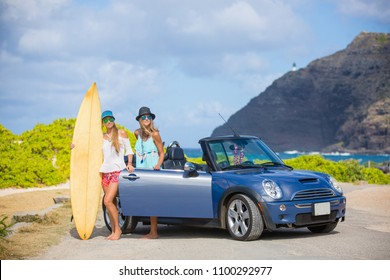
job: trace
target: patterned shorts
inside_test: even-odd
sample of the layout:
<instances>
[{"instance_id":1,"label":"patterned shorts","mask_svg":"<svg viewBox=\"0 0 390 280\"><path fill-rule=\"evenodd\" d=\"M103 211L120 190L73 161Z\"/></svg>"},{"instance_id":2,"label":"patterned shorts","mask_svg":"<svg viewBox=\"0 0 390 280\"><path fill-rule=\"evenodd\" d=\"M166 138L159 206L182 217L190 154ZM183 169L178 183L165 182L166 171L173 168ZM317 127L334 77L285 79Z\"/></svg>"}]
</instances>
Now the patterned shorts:
<instances>
[{"instance_id":1,"label":"patterned shorts","mask_svg":"<svg viewBox=\"0 0 390 280\"><path fill-rule=\"evenodd\" d=\"M102 186L104 187L108 187L111 182L113 183L117 183L119 178L120 172L122 171L113 171L115 172L103 173L102 174Z\"/></svg>"}]
</instances>

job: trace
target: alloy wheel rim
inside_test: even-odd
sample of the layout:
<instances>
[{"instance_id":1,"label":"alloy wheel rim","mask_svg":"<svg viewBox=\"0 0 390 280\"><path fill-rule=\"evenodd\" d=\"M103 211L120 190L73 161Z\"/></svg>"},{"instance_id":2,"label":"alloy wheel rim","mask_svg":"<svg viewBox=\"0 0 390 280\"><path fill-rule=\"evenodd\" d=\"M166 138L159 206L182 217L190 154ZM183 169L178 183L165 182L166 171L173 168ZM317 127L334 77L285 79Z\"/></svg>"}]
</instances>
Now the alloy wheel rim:
<instances>
[{"instance_id":1,"label":"alloy wheel rim","mask_svg":"<svg viewBox=\"0 0 390 280\"><path fill-rule=\"evenodd\" d=\"M249 219L250 217L248 208L242 200L237 199L232 202L231 203L228 210L228 224L229 228L234 235L240 237L244 236L247 233L249 225Z\"/></svg>"}]
</instances>

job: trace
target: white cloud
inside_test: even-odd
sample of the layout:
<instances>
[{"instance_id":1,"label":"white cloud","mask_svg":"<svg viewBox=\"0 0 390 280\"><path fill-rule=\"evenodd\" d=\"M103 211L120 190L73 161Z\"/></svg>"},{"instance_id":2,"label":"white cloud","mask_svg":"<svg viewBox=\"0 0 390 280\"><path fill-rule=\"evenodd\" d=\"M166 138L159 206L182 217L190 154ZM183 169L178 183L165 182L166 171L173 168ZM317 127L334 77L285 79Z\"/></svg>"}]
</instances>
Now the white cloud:
<instances>
[{"instance_id":1,"label":"white cloud","mask_svg":"<svg viewBox=\"0 0 390 280\"><path fill-rule=\"evenodd\" d=\"M264 17L260 16L258 12L247 2L241 1L234 3L230 6L225 8L221 11L216 12L215 20L218 27L227 31L228 32L243 32L247 33L258 32L262 31L266 26L266 21Z\"/></svg>"},{"instance_id":2,"label":"white cloud","mask_svg":"<svg viewBox=\"0 0 390 280\"><path fill-rule=\"evenodd\" d=\"M390 23L390 1L386 0L351 0L335 1L333 0L338 7L341 12L347 15L356 17L369 18L376 19L386 23Z\"/></svg>"},{"instance_id":3,"label":"white cloud","mask_svg":"<svg viewBox=\"0 0 390 280\"><path fill-rule=\"evenodd\" d=\"M133 118L140 106L147 105L157 112L164 135L177 133L177 127L181 128L183 137L189 139L196 135L205 136L223 122L216 113L221 112L226 119L288 70L294 60L300 65L329 47L329 38L323 35L323 29L334 30L333 41L345 34L337 32L346 26L333 26L332 18L323 25L321 21L301 15L312 7L319 10L324 1L294 0L234 0L192 1L172 0L168 1L120 0L2 0L0 6L0 96L2 100L0 113L3 120L19 119L18 112L22 109L27 119L25 126L44 117L47 122L54 117L74 117L83 95L92 82L97 82L102 104L105 108L110 107L132 127L136 124ZM333 1L344 9L343 3L348 3L349 12L361 16L367 15L385 17L389 10L385 1L346 1ZM328 5L324 17L336 16L333 5ZM46 112L37 116L36 112ZM5 111L3 107L12 108Z\"/></svg>"},{"instance_id":4,"label":"white cloud","mask_svg":"<svg viewBox=\"0 0 390 280\"><path fill-rule=\"evenodd\" d=\"M137 98L140 94L145 95L151 95L155 96L160 93L160 89L157 83L159 72L157 69L134 65L133 64L119 61L107 61L98 67L97 72L102 88L106 93L106 96L122 102L131 101L132 98Z\"/></svg>"},{"instance_id":5,"label":"white cloud","mask_svg":"<svg viewBox=\"0 0 390 280\"><path fill-rule=\"evenodd\" d=\"M69 4L71 0L3 0L2 4L6 7L3 13L3 17L8 20L15 21L25 20L29 21L31 20L35 20L39 18L47 17L54 12L65 6Z\"/></svg>"},{"instance_id":6,"label":"white cloud","mask_svg":"<svg viewBox=\"0 0 390 280\"><path fill-rule=\"evenodd\" d=\"M4 50L0 50L0 63L9 64L21 63L23 60L22 58L14 55L3 49Z\"/></svg>"},{"instance_id":7,"label":"white cloud","mask_svg":"<svg viewBox=\"0 0 390 280\"><path fill-rule=\"evenodd\" d=\"M183 25L179 24L178 26L177 20L173 18L168 18L168 23L173 27L178 28L181 33L188 35L198 35L205 36L203 35L209 36L213 34L214 32L213 28L210 24L209 19L195 11L190 11L187 17L186 22L185 21Z\"/></svg>"},{"instance_id":8,"label":"white cloud","mask_svg":"<svg viewBox=\"0 0 390 280\"><path fill-rule=\"evenodd\" d=\"M238 73L259 72L263 70L268 66L267 63L261 55L257 53L253 52L247 52L249 53L231 54L225 54L222 58L222 63L221 67L222 71L235 75Z\"/></svg>"},{"instance_id":9,"label":"white cloud","mask_svg":"<svg viewBox=\"0 0 390 280\"><path fill-rule=\"evenodd\" d=\"M261 48L265 46L254 45L257 43L265 43L268 48L271 42L278 42L282 39L290 38L293 34L297 34L298 30L302 30L302 23L290 7L282 2L274 2L269 0L255 1L229 1L221 2L217 9L204 11L200 9L196 11L192 9L183 15L179 13L172 15L167 21L169 26L179 33L194 36L188 38L190 43L201 38L211 41L202 42L207 47L216 47L220 48L224 46L228 49L235 46L246 46L246 48ZM222 40L225 41L223 45L216 43ZM252 47L246 43L252 42Z\"/></svg>"},{"instance_id":10,"label":"white cloud","mask_svg":"<svg viewBox=\"0 0 390 280\"><path fill-rule=\"evenodd\" d=\"M63 45L63 38L61 34L54 30L29 30L22 35L19 41L19 49L22 53L33 54L52 54L59 51Z\"/></svg>"},{"instance_id":11,"label":"white cloud","mask_svg":"<svg viewBox=\"0 0 390 280\"><path fill-rule=\"evenodd\" d=\"M169 17L166 21L170 27L174 28L179 32L187 35L204 36L218 36L219 32L237 33L242 32L247 33L251 33L254 31L261 31L265 26L265 21L259 15L255 9L248 3L243 1L239 1L225 7L221 10L212 10L207 12L200 10L191 10L183 17L179 14L175 14L174 17Z\"/></svg>"},{"instance_id":12,"label":"white cloud","mask_svg":"<svg viewBox=\"0 0 390 280\"><path fill-rule=\"evenodd\" d=\"M220 101L210 101L194 104L189 108L187 110L186 118L189 122L188 125L198 125L207 124L207 126L211 126L216 125L222 121L218 114L220 113L225 119L233 113L233 110L225 105Z\"/></svg>"}]
</instances>

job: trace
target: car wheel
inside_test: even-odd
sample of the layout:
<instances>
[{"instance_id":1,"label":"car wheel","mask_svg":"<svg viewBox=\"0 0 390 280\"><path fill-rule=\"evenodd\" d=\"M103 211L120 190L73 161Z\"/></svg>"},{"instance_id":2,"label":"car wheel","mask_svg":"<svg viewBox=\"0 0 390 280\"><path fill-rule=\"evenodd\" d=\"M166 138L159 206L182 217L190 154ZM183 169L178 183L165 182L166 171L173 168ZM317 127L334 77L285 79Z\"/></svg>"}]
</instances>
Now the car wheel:
<instances>
[{"instance_id":1,"label":"car wheel","mask_svg":"<svg viewBox=\"0 0 390 280\"><path fill-rule=\"evenodd\" d=\"M124 216L121 208L120 201L118 197L116 197L116 203L118 211L118 220L123 234L130 233L134 231L136 227L138 222L136 218L131 216ZM108 212L103 201L102 205L103 209L103 213L105 224L109 231L113 231L112 230L111 224ZM104 202L104 197L103 200Z\"/></svg>"},{"instance_id":2,"label":"car wheel","mask_svg":"<svg viewBox=\"0 0 390 280\"><path fill-rule=\"evenodd\" d=\"M227 206L226 215L226 223L228 231L233 238L237 240L246 241L258 239L261 235L263 231L264 227L262 218L259 209L256 205L250 198L245 195L241 194L237 194L232 197L229 201Z\"/></svg>"},{"instance_id":3,"label":"car wheel","mask_svg":"<svg viewBox=\"0 0 390 280\"><path fill-rule=\"evenodd\" d=\"M339 222L332 222L325 225L317 226L312 226L308 227L309 230L314 233L328 233L334 230L336 227L338 223Z\"/></svg>"}]
</instances>

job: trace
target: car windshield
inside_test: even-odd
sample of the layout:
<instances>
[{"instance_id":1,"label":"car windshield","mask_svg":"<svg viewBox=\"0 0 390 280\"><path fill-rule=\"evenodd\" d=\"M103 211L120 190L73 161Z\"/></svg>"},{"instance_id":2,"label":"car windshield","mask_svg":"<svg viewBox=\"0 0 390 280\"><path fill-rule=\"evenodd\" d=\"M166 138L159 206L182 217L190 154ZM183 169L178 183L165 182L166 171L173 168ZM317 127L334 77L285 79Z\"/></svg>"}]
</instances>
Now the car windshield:
<instances>
[{"instance_id":1,"label":"car windshield","mask_svg":"<svg viewBox=\"0 0 390 280\"><path fill-rule=\"evenodd\" d=\"M240 169L258 167L266 168L272 166L281 166L289 168L283 162L276 154L261 141L258 139L247 139L243 138L241 139L234 139L218 140L210 142L209 145L212 157L217 167L221 170Z\"/></svg>"}]
</instances>

